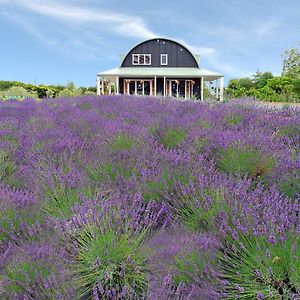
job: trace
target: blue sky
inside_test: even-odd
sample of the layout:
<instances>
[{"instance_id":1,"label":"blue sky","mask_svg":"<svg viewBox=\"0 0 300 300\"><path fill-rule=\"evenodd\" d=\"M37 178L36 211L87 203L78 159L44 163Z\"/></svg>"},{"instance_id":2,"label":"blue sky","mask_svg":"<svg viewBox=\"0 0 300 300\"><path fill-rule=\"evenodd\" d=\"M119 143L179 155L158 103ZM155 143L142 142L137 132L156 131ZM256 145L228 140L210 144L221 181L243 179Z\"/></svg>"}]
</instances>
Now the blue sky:
<instances>
[{"instance_id":1,"label":"blue sky","mask_svg":"<svg viewBox=\"0 0 300 300\"><path fill-rule=\"evenodd\" d=\"M282 65L281 55L285 49L299 46L300 38L300 0L185 0L172 0L168 1L156 0L147 1L125 0L0 0L0 80L15 80L39 84L65 84L71 80L78 86L94 86L96 73L120 65L120 55L124 54L139 42L152 37L166 37L181 41L197 54L201 54L201 67L225 74L225 80L254 74L256 70L273 72L276 76L280 74Z\"/></svg>"}]
</instances>

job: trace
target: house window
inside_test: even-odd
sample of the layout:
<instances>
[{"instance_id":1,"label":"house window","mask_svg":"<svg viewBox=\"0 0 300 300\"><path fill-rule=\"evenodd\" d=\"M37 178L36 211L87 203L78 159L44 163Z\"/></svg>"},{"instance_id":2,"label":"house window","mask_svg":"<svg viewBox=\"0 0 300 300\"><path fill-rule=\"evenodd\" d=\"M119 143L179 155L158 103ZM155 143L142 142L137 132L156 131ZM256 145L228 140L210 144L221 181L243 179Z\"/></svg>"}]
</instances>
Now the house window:
<instances>
[{"instance_id":1,"label":"house window","mask_svg":"<svg viewBox=\"0 0 300 300\"><path fill-rule=\"evenodd\" d=\"M135 65L151 65L151 54L133 54L132 57L132 64Z\"/></svg>"},{"instance_id":2,"label":"house window","mask_svg":"<svg viewBox=\"0 0 300 300\"><path fill-rule=\"evenodd\" d=\"M161 65L168 65L168 54L161 54Z\"/></svg>"}]
</instances>

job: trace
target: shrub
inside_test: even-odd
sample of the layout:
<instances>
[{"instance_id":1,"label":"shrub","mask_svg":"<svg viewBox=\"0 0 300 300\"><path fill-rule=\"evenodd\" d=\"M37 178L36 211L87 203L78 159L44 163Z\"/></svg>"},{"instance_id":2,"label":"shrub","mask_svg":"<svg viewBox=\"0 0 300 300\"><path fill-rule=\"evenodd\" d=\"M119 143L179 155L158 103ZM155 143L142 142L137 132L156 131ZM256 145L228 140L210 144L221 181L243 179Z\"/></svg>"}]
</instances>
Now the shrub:
<instances>
[{"instance_id":1,"label":"shrub","mask_svg":"<svg viewBox=\"0 0 300 300\"><path fill-rule=\"evenodd\" d=\"M226 212L230 216L230 208L226 201L224 197L224 191L220 189L207 188L207 189L196 191L193 193L185 194L185 195L181 193L177 196L174 204L176 208L176 213L179 218L185 227L190 230L197 232L204 231L216 231L216 221L219 216L222 212Z\"/></svg>"},{"instance_id":2,"label":"shrub","mask_svg":"<svg viewBox=\"0 0 300 300\"><path fill-rule=\"evenodd\" d=\"M283 194L292 199L298 197L296 196L300 196L300 171L298 170L293 170L295 171L291 172L290 173L283 176L279 179L278 186L279 189Z\"/></svg>"},{"instance_id":3,"label":"shrub","mask_svg":"<svg viewBox=\"0 0 300 300\"><path fill-rule=\"evenodd\" d=\"M131 176L136 172L135 168L120 164L106 162L106 163L103 164L99 163L94 164L90 164L87 166L87 170L89 177L93 182L97 183L106 182L108 181L115 182L118 176L122 176L123 178L127 179Z\"/></svg>"},{"instance_id":4,"label":"shrub","mask_svg":"<svg viewBox=\"0 0 300 300\"><path fill-rule=\"evenodd\" d=\"M167 196L172 194L174 185L178 182L182 185L186 184L191 180L193 180L193 176L188 174L182 173L176 170L171 170L167 168L162 170L161 175L151 180L147 180L142 184L143 188L143 197L145 202L148 203L151 199L156 201L160 200L164 200Z\"/></svg>"},{"instance_id":5,"label":"shrub","mask_svg":"<svg viewBox=\"0 0 300 300\"><path fill-rule=\"evenodd\" d=\"M225 285L222 293L226 295L226 299L297 299L300 295L300 260L298 256L300 248L300 239L298 234L288 233L285 239L277 240L272 237L271 241L263 237L238 233L238 236L234 238L229 236L226 238L227 242L226 248L220 251L218 258L220 264L219 269L221 274L221 278Z\"/></svg>"},{"instance_id":6,"label":"shrub","mask_svg":"<svg viewBox=\"0 0 300 300\"><path fill-rule=\"evenodd\" d=\"M300 125L295 124L292 124L284 126L279 130L279 135L282 136L287 137L293 139L300 139Z\"/></svg>"},{"instance_id":7,"label":"shrub","mask_svg":"<svg viewBox=\"0 0 300 300\"><path fill-rule=\"evenodd\" d=\"M204 273L205 271L205 267L207 260L205 254L199 255L199 250L194 249L189 251L184 251L176 256L174 259L175 268L176 270L173 276L173 281L175 286L179 286L180 283L184 283L186 285L190 285L194 283L196 278L202 278L206 276Z\"/></svg>"},{"instance_id":8,"label":"shrub","mask_svg":"<svg viewBox=\"0 0 300 300\"><path fill-rule=\"evenodd\" d=\"M238 144L231 144L225 150L221 150L221 154L217 164L219 169L229 174L245 176L248 176L253 179L260 179L258 178L266 179L270 172L273 165L271 158L266 158L256 149L252 148L248 146L242 146Z\"/></svg>"},{"instance_id":9,"label":"shrub","mask_svg":"<svg viewBox=\"0 0 300 300\"><path fill-rule=\"evenodd\" d=\"M122 133L118 133L120 134L115 135L110 146L110 151L112 151L114 153L122 151L126 151L131 150L134 144L134 138L129 135Z\"/></svg>"},{"instance_id":10,"label":"shrub","mask_svg":"<svg viewBox=\"0 0 300 300\"><path fill-rule=\"evenodd\" d=\"M127 224L128 220L127 214L122 215L120 210L116 207L110 207L104 208L103 205L98 215L97 213L97 220L91 222L87 221L75 230L76 235L73 235L75 246L75 251L71 266L73 277L72 283L75 287L76 292L79 298L89 298L93 295L95 299L119 299L118 297L126 299L138 299L147 294L148 286L148 275L149 271L146 262L146 257L141 248L147 233L147 229L136 230ZM92 210L89 212L84 208L87 219L88 213L93 214Z\"/></svg>"},{"instance_id":11,"label":"shrub","mask_svg":"<svg viewBox=\"0 0 300 300\"><path fill-rule=\"evenodd\" d=\"M81 111L89 110L93 108L93 106L88 102L84 102L80 104L79 107Z\"/></svg>"},{"instance_id":12,"label":"shrub","mask_svg":"<svg viewBox=\"0 0 300 300\"><path fill-rule=\"evenodd\" d=\"M37 297L40 299L47 299L47 284L43 283L50 279L51 279L52 271L48 266L44 266L40 261L32 261L28 259L18 263L11 263L6 269L6 274L8 279L8 283L6 284L5 289L8 294L15 295L23 296L27 293L32 294L33 297Z\"/></svg>"},{"instance_id":13,"label":"shrub","mask_svg":"<svg viewBox=\"0 0 300 300\"><path fill-rule=\"evenodd\" d=\"M208 138L204 137L200 138L197 137L194 139L193 146L195 149L197 153L202 153L204 152L206 148L210 146Z\"/></svg>"},{"instance_id":14,"label":"shrub","mask_svg":"<svg viewBox=\"0 0 300 300\"><path fill-rule=\"evenodd\" d=\"M69 187L64 184L56 175L52 175L52 180L51 184L44 184L43 193L43 199L44 197L43 205L43 209L46 214L52 217L57 218L68 219L72 214L72 209L77 203L81 202L78 189Z\"/></svg>"},{"instance_id":15,"label":"shrub","mask_svg":"<svg viewBox=\"0 0 300 300\"><path fill-rule=\"evenodd\" d=\"M0 213L0 242L6 242L10 240L15 236L20 236L22 230L28 226L29 226L33 225L36 221L35 217L30 214L29 213L22 210L18 210L14 208L8 209L3 209L2 207L2 211Z\"/></svg>"},{"instance_id":16,"label":"shrub","mask_svg":"<svg viewBox=\"0 0 300 300\"><path fill-rule=\"evenodd\" d=\"M16 170L15 164L13 160L10 158L9 154L5 151L0 149L0 180L1 182L6 181L6 182L10 180L13 176Z\"/></svg>"},{"instance_id":17,"label":"shrub","mask_svg":"<svg viewBox=\"0 0 300 300\"><path fill-rule=\"evenodd\" d=\"M211 127L211 125L209 121L203 118L202 117L199 121L199 124L201 128L206 129L210 127Z\"/></svg>"},{"instance_id":18,"label":"shrub","mask_svg":"<svg viewBox=\"0 0 300 300\"><path fill-rule=\"evenodd\" d=\"M178 128L167 128L160 137L159 140L159 142L165 146L167 148L177 148L180 144L186 137L187 136L186 131Z\"/></svg>"},{"instance_id":19,"label":"shrub","mask_svg":"<svg viewBox=\"0 0 300 300\"><path fill-rule=\"evenodd\" d=\"M224 118L225 121L228 126L232 126L240 124L242 120L242 116L238 113L229 113L231 114L227 114Z\"/></svg>"}]
</instances>

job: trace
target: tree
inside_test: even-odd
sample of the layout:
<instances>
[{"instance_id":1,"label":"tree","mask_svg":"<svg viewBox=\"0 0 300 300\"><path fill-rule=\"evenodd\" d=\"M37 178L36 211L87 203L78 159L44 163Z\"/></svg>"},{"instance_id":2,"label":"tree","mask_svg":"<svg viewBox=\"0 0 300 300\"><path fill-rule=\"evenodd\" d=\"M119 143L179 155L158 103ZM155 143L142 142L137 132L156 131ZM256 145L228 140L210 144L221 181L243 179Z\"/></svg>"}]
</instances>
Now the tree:
<instances>
[{"instance_id":1,"label":"tree","mask_svg":"<svg viewBox=\"0 0 300 300\"><path fill-rule=\"evenodd\" d=\"M291 48L291 49L285 51L283 55L282 54L283 59L283 63L282 76L284 76L292 78L299 78L300 80L300 54L299 49L295 48Z\"/></svg>"},{"instance_id":2,"label":"tree","mask_svg":"<svg viewBox=\"0 0 300 300\"><path fill-rule=\"evenodd\" d=\"M277 94L280 94L285 93L283 94L291 93L293 89L293 81L291 78L282 76L280 77L275 77L269 80L267 86L274 90Z\"/></svg>"},{"instance_id":3,"label":"tree","mask_svg":"<svg viewBox=\"0 0 300 300\"><path fill-rule=\"evenodd\" d=\"M24 87L18 86L13 86L11 87L5 91L0 91L0 98L6 99L15 98L19 99L30 98L38 98L37 94L33 92L27 91Z\"/></svg>"},{"instance_id":4,"label":"tree","mask_svg":"<svg viewBox=\"0 0 300 300\"><path fill-rule=\"evenodd\" d=\"M255 87L258 89L260 89L267 85L269 79L275 78L271 72L263 72L257 71L255 75L254 74L254 79Z\"/></svg>"},{"instance_id":5,"label":"tree","mask_svg":"<svg viewBox=\"0 0 300 300\"><path fill-rule=\"evenodd\" d=\"M69 89L67 88L64 89L58 93L58 97L69 97L74 96L73 92Z\"/></svg>"}]
</instances>

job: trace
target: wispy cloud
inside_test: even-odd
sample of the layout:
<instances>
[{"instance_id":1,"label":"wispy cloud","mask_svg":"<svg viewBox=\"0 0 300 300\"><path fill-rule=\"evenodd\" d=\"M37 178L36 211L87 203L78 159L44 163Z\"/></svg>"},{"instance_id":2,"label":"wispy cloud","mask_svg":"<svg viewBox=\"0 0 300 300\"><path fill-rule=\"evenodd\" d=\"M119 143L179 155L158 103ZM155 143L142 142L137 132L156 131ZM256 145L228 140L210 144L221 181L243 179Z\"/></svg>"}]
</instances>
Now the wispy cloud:
<instances>
[{"instance_id":1,"label":"wispy cloud","mask_svg":"<svg viewBox=\"0 0 300 300\"><path fill-rule=\"evenodd\" d=\"M88 8L63 0L59 2L56 0L50 2L49 0L0 0L1 6L0 13L8 18L21 25L24 29L47 45L56 49L66 54L78 56L82 59L92 59L101 55L115 59L115 54L110 54L111 41L105 40L105 36L111 34L126 38L141 40L162 35L155 33L148 25L144 19L138 16L127 14L122 14L107 10ZM199 54L202 60L206 62L217 71L228 74L243 75L244 73L232 65L223 61L217 48L197 45L197 43L189 43L182 39L175 39L189 48L195 54ZM266 34L268 28L262 26L256 28L261 30L261 34ZM30 14L23 14L25 10ZM237 35L241 34L238 30Z\"/></svg>"},{"instance_id":2,"label":"wispy cloud","mask_svg":"<svg viewBox=\"0 0 300 300\"><path fill-rule=\"evenodd\" d=\"M264 37L267 35L274 33L274 31L278 28L280 24L279 20L269 19L270 20L259 21L254 28L253 33L260 38Z\"/></svg>"},{"instance_id":3,"label":"wispy cloud","mask_svg":"<svg viewBox=\"0 0 300 300\"><path fill-rule=\"evenodd\" d=\"M139 17L124 14L120 14L109 11L105 11L96 9L96 10L54 1L28 0L15 0L12 5L27 9L31 12L64 22L70 24L100 24L107 30L123 36L128 36L128 32L132 37L139 38L149 38L155 36L155 33L150 30L146 25L143 19ZM2 0L4 4L9 2Z\"/></svg>"},{"instance_id":4,"label":"wispy cloud","mask_svg":"<svg viewBox=\"0 0 300 300\"><path fill-rule=\"evenodd\" d=\"M208 55L212 54L216 52L216 49L212 47L204 47L196 45L191 44L181 39L175 39L179 42L186 46L193 54L200 55Z\"/></svg>"}]
</instances>

